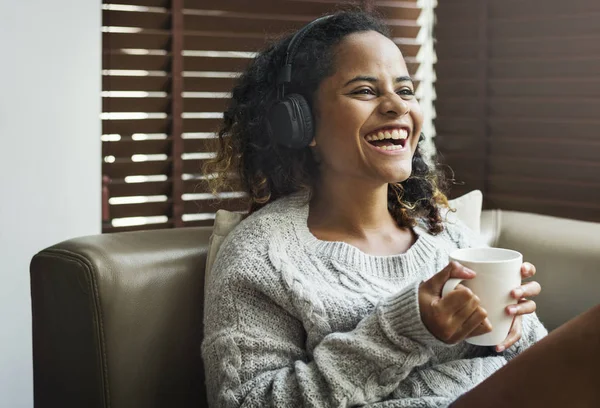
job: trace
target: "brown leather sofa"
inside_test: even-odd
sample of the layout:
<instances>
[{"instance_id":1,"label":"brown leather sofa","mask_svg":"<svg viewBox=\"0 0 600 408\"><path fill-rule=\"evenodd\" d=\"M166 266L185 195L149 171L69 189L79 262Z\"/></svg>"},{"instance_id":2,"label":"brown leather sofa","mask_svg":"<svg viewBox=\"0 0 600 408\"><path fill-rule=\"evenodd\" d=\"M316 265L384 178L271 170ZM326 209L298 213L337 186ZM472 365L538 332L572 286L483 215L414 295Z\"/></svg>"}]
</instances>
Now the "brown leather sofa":
<instances>
[{"instance_id":1,"label":"brown leather sofa","mask_svg":"<svg viewBox=\"0 0 600 408\"><path fill-rule=\"evenodd\" d=\"M43 250L33 258L31 265L31 282L33 329L34 395L35 407L98 408L206 407L201 354L204 272L210 228L190 228L100 235L73 239ZM543 292L537 300L540 319L551 329L600 302L600 224L588 223L517 212L484 211L482 218L482 234L491 245L519 250L538 268L537 280L543 285Z\"/></svg>"}]
</instances>

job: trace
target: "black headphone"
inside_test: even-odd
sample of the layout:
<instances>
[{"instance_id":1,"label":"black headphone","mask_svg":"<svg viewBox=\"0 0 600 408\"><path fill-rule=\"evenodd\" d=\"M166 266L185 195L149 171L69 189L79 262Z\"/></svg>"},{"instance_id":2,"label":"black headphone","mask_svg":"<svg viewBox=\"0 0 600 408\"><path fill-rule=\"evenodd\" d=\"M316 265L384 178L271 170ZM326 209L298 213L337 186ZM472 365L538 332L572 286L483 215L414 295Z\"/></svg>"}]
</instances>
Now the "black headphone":
<instances>
[{"instance_id":1,"label":"black headphone","mask_svg":"<svg viewBox=\"0 0 600 408\"><path fill-rule=\"evenodd\" d=\"M286 52L285 63L278 75L277 82L277 101L270 109L267 115L267 126L271 136L281 145L289 148L302 149L309 145L314 136L314 130L312 113L309 105L306 99L300 94L295 94L285 95L285 85L291 83L292 65L297 50L303 39L312 27L318 23L331 17L331 15L326 15L311 22L302 28L294 35L290 41Z\"/></svg>"}]
</instances>

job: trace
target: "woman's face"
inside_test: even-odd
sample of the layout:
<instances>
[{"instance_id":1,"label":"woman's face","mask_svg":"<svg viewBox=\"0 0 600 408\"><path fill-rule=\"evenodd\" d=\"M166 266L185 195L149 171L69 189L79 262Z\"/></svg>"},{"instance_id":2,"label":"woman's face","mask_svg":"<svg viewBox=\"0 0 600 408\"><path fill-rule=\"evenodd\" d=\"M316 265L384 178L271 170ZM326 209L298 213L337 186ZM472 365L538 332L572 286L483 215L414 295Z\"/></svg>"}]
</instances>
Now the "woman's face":
<instances>
[{"instance_id":1,"label":"woman's face","mask_svg":"<svg viewBox=\"0 0 600 408\"><path fill-rule=\"evenodd\" d=\"M315 99L315 109L317 113L315 137L313 144L319 158L321 174L327 178L365 179L377 184L405 181L410 175L412 168L412 157L416 149L422 127L423 119L419 104L414 95L414 85L410 79L404 59L398 47L389 39L373 30L349 35L335 48L334 74L323 81L317 91Z\"/></svg>"}]
</instances>

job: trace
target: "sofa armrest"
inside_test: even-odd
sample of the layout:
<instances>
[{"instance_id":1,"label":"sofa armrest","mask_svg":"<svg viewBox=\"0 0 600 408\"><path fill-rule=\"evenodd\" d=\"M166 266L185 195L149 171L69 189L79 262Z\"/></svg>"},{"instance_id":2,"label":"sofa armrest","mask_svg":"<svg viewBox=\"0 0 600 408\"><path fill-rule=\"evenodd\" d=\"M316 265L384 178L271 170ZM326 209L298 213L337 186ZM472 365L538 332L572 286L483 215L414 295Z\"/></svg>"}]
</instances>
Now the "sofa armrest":
<instances>
[{"instance_id":1,"label":"sofa armrest","mask_svg":"<svg viewBox=\"0 0 600 408\"><path fill-rule=\"evenodd\" d=\"M116 408L139 407L202 407L205 399L201 355L204 271L210 228L184 228L178 229L107 234L73 239L43 250L33 258L30 269L32 304L34 379L34 398L36 407L109 407Z\"/></svg>"},{"instance_id":2,"label":"sofa armrest","mask_svg":"<svg viewBox=\"0 0 600 408\"><path fill-rule=\"evenodd\" d=\"M542 285L542 292L535 300L538 306L538 315L549 330L553 329L588 309L600 303L600 223L587 222L521 212L496 210L487 210L482 213L481 234L490 245L517 250L523 254L524 260L533 263L537 269L535 279Z\"/></svg>"}]
</instances>

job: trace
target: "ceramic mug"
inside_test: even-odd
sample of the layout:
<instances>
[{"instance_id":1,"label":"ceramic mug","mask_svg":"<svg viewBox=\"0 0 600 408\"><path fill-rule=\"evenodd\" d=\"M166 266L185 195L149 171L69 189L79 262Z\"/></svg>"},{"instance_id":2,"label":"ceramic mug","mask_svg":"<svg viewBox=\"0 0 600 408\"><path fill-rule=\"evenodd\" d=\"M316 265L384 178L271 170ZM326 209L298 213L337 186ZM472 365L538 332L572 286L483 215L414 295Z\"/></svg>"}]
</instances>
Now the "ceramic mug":
<instances>
[{"instance_id":1,"label":"ceramic mug","mask_svg":"<svg viewBox=\"0 0 600 408\"><path fill-rule=\"evenodd\" d=\"M476 272L476 277L468 280L456 279L449 279L445 284L442 291L442 298L450 292L460 283L472 290L480 299L480 306L486 310L493 330L488 333L466 339L469 344L485 346L495 346L505 340L510 330L514 317L506 314L506 306L517 303L515 299L511 297L510 292L521 285L521 268L523 261L522 253L512 250L497 248L468 248L456 250L450 254L450 260L455 261Z\"/></svg>"}]
</instances>

